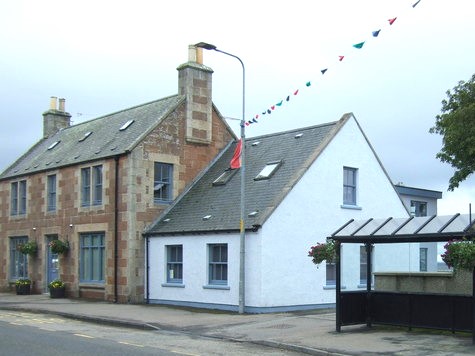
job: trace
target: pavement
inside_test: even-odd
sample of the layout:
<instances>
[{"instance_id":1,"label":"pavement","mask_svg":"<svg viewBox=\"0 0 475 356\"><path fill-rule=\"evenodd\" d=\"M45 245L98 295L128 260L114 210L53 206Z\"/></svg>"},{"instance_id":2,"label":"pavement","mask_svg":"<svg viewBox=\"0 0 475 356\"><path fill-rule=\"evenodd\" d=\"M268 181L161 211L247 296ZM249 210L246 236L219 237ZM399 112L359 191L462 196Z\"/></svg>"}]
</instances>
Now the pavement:
<instances>
[{"instance_id":1,"label":"pavement","mask_svg":"<svg viewBox=\"0 0 475 356\"><path fill-rule=\"evenodd\" d=\"M93 301L78 299L50 299L49 294L31 295L17 295L13 293L0 293L0 309L51 314L96 323L148 330L165 330L186 333L196 336L217 338L237 342L246 342L313 355L475 355L475 346L472 342L472 335L467 333L457 333L429 330L416 330L410 331L406 328L375 326L369 328L365 325L353 326L343 326L340 332L336 332L335 315L334 310L320 310L280 313L256 314L245 314L159 305L133 304L117 304L100 301Z\"/></svg>"}]
</instances>

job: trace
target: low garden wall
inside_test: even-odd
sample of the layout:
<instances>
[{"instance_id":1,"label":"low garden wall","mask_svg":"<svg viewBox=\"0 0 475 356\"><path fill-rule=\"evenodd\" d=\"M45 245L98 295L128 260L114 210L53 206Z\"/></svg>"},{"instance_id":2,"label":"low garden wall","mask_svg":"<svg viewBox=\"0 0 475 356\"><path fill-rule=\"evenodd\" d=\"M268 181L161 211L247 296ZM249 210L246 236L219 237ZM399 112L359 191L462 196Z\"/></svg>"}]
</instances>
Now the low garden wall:
<instances>
[{"instance_id":1,"label":"low garden wall","mask_svg":"<svg viewBox=\"0 0 475 356\"><path fill-rule=\"evenodd\" d=\"M417 293L433 293L463 295L472 295L473 288L472 273L465 270L461 270L454 272L374 272L374 291L381 291Z\"/></svg>"}]
</instances>

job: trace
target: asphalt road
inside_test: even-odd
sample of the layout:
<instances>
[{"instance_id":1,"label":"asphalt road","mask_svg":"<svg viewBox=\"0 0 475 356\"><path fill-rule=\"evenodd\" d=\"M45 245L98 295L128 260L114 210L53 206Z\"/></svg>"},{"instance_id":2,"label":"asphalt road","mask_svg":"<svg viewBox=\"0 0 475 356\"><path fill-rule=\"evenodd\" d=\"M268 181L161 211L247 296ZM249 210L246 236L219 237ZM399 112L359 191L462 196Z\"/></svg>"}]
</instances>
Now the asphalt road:
<instances>
[{"instance_id":1,"label":"asphalt road","mask_svg":"<svg viewBox=\"0 0 475 356\"><path fill-rule=\"evenodd\" d=\"M280 355L291 356L300 355L298 353L242 342L235 342L211 338L198 337L183 332L155 331L147 331L102 325L42 314L33 314L22 312L0 311L0 356L13 355L17 356L26 355L52 356L57 355L92 355L96 356L109 355L153 355L166 356L233 355L237 356L252 355Z\"/></svg>"}]
</instances>

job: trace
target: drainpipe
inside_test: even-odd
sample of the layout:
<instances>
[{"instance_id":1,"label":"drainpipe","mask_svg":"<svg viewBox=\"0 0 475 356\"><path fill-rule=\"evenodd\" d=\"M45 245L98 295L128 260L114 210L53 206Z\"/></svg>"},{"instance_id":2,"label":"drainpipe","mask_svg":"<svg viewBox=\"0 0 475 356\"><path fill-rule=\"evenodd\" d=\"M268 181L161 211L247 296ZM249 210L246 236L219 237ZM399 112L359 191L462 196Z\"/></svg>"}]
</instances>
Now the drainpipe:
<instances>
[{"instance_id":1,"label":"drainpipe","mask_svg":"<svg viewBox=\"0 0 475 356\"><path fill-rule=\"evenodd\" d=\"M118 238L118 231L119 195L119 156L114 156L115 166L115 189L114 196L115 194L114 201L114 303L118 303Z\"/></svg>"},{"instance_id":2,"label":"drainpipe","mask_svg":"<svg viewBox=\"0 0 475 356\"><path fill-rule=\"evenodd\" d=\"M150 241L148 235L146 238L145 244L146 242L146 304L150 304L149 285L149 245Z\"/></svg>"}]
</instances>

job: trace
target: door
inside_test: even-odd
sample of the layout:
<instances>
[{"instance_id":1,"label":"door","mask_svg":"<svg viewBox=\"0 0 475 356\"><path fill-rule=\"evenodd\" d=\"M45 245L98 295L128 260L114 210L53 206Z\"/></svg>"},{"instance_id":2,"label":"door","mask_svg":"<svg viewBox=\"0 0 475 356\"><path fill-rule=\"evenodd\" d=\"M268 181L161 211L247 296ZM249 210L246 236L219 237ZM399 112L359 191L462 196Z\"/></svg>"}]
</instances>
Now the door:
<instances>
[{"instance_id":1,"label":"door","mask_svg":"<svg viewBox=\"0 0 475 356\"><path fill-rule=\"evenodd\" d=\"M58 235L49 235L46 240L47 240L46 259L47 263L46 262L47 269L46 273L47 277L47 281L46 288L47 289L48 284L52 281L59 278L59 265L58 254L52 252L50 246L49 248L49 243L53 240L58 239Z\"/></svg>"}]
</instances>

